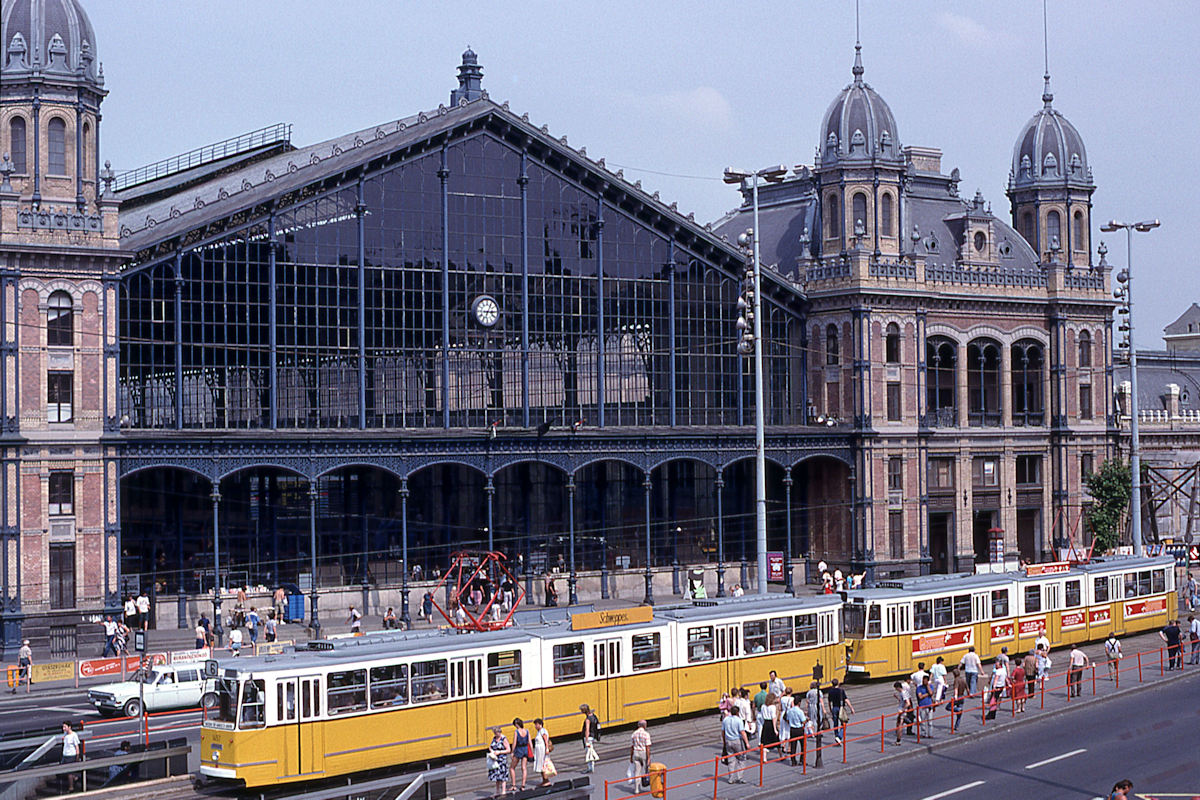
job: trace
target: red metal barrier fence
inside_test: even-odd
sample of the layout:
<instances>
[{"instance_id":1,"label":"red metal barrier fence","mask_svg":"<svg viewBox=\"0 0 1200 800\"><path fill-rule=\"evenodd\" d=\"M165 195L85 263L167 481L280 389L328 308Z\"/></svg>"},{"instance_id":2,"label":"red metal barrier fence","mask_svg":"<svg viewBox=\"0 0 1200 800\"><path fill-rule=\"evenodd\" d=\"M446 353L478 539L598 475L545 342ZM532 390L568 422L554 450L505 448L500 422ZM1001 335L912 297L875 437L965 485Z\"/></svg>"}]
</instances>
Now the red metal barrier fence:
<instances>
[{"instance_id":1,"label":"red metal barrier fence","mask_svg":"<svg viewBox=\"0 0 1200 800\"><path fill-rule=\"evenodd\" d=\"M628 788L632 781L627 779L604 780L604 800L624 800L652 795L668 800L672 793L690 786L711 783L713 799L717 798L719 780L741 780L750 769L757 771L757 785L764 786L766 764L798 759L802 774L807 774L809 755L818 766L824 754L831 751L840 751L841 763L847 763L847 744L879 738L879 752L886 752L886 736L891 733L900 741L900 728L915 729L917 743L930 736L929 731L936 720L948 720L950 731L954 733L967 706L977 696L980 701L980 722L984 727L999 714L1001 702L1007 698L1011 718L1020 713L1017 697L1010 679L992 704L992 690L987 688L961 699L961 710L951 710L953 698L943 697L925 717L915 708L912 720L902 719L899 711L850 722L837 724L818 733L793 737L771 746L759 745L737 754L731 753L724 759L720 756L660 770L655 775L655 783L662 782L661 794L657 787L637 789L626 795L620 789ZM1069 703L1073 689L1082 692L1084 674L1089 667L1079 668L1078 675L1069 667L1065 670L1034 679L1034 694L1038 695L1039 708L1044 708L1046 694L1065 689ZM1107 661L1115 688L1120 689L1120 674L1135 669ZM1160 676L1164 675L1169 655L1164 647L1158 649ZM1090 665L1092 696L1098 694L1095 662ZM1136 670L1139 684L1144 681L1142 655L1138 652ZM840 742L824 743L825 735L833 737L840 728L844 732ZM1174 657L1182 663L1182 646ZM888 722L894 715L898 724L889 727ZM738 756L745 758L744 765L738 766ZM1032 700L1032 696L1026 695L1024 702Z\"/></svg>"}]
</instances>

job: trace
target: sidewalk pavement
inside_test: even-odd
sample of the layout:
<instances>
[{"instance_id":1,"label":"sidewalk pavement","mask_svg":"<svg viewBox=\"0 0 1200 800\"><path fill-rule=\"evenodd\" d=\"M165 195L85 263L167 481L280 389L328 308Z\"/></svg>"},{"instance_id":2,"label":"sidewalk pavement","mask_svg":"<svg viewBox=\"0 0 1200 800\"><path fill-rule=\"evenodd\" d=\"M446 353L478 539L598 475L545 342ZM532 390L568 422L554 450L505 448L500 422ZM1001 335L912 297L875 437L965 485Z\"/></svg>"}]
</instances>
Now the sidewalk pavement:
<instances>
[{"instance_id":1,"label":"sidewalk pavement","mask_svg":"<svg viewBox=\"0 0 1200 800\"><path fill-rule=\"evenodd\" d=\"M1124 651L1118 683L1108 679L1103 644L1083 646L1090 665L1085 669L1079 698L1067 698L1067 647L1054 652L1052 673L1044 687L1026 700L1026 712L1013 714L1013 698L1005 697L994 719L984 720L983 698L979 693L966 704L957 732L952 732L944 701L937 708L930 735L901 736L902 745L894 745L896 712L891 679L846 686L854 709L844 746L835 744L832 730L822 733L822 767L813 767L815 744L809 739L807 765L793 767L770 751L760 769L757 739L744 765L745 784L729 785L730 767L721 764L721 734L717 711L670 722L652 722L649 727L653 741L650 760L667 765L668 797L672 800L710 800L716 796L737 798L795 791L796 786L863 767L931 751L958 742L964 736L976 738L1020 726L1024 719L1059 715L1082 703L1090 704L1150 686L1200 675L1200 667L1189 666L1186 645L1183 671L1168 671L1165 654L1160 665L1161 640L1156 631L1121 640ZM628 780L630 727L605 730L597 750L601 759L592 778L594 800L622 800L635 794ZM573 718L553 722L547 727L556 745L553 758L560 774L555 781L583 774L584 750ZM460 799L491 797L495 785L487 781L483 758L477 771L472 758L447 785L449 795ZM636 795L650 800L649 789L637 788ZM540 776L530 775L529 786L537 785ZM1142 682L1138 677L1138 656L1142 664ZM1095 666L1094 685L1091 666Z\"/></svg>"}]
</instances>

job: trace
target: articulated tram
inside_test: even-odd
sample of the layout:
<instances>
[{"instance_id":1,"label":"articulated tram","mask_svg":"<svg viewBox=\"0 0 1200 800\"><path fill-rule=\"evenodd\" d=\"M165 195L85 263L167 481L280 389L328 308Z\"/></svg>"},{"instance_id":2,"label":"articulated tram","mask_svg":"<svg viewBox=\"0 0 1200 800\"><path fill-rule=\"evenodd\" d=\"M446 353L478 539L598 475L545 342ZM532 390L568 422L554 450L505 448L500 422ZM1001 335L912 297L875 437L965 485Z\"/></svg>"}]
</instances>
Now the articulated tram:
<instances>
[{"instance_id":1,"label":"articulated tram","mask_svg":"<svg viewBox=\"0 0 1200 800\"><path fill-rule=\"evenodd\" d=\"M605 727L715 708L723 692L732 686L757 685L773 669L788 683L805 686L819 663L831 675L841 664L839 596L795 597L776 595L769 598L742 598L658 609L648 607L578 614L548 624L520 624L501 631L456 635L446 632L388 633L322 642L274 656L225 659L208 667L215 672L220 707L202 723L200 774L256 786L322 778L481 750L491 741L490 727L542 717L555 737L581 727L580 703L590 704Z\"/></svg>"},{"instance_id":2,"label":"articulated tram","mask_svg":"<svg viewBox=\"0 0 1200 800\"><path fill-rule=\"evenodd\" d=\"M907 675L923 660L929 666L938 656L955 665L972 645L985 660L1007 646L1011 655L1029 651L1043 631L1053 647L1071 643L1102 640L1112 631L1122 635L1160 628L1176 610L1174 561L1171 557L1139 558L1116 556L1069 567L1065 564L1031 565L1021 573L935 575L881 582L877 588L847 592L843 614L847 674L868 677Z\"/></svg>"},{"instance_id":3,"label":"articulated tram","mask_svg":"<svg viewBox=\"0 0 1200 800\"><path fill-rule=\"evenodd\" d=\"M589 703L605 727L714 709L728 687L758 685L773 669L793 687L805 687L815 675L877 677L910 673L918 661L932 662L939 654L955 664L972 644L985 659L1007 645L1013 655L1029 648L1043 630L1054 646L1159 628L1175 610L1173 559L1114 557L1079 565L1033 565L1021 573L929 576L885 582L880 587L837 595L744 597L653 609L646 607L582 613L559 609L556 622L526 612L508 629L464 635L443 631L368 634L363 637L316 642L278 655L207 662L206 669L216 680L219 708L202 723L200 774L253 786L318 779L484 750L493 725L509 726L513 717L544 719L553 737L575 732L582 724L578 705Z\"/></svg>"}]
</instances>

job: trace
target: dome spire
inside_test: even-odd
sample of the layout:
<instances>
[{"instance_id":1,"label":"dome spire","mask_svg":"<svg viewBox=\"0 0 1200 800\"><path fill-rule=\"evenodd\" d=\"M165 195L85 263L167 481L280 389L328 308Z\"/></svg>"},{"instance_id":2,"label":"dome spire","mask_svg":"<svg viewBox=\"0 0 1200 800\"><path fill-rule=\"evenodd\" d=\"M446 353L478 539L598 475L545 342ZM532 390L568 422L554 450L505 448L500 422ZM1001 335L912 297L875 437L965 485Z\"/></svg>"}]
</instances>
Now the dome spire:
<instances>
[{"instance_id":1,"label":"dome spire","mask_svg":"<svg viewBox=\"0 0 1200 800\"><path fill-rule=\"evenodd\" d=\"M859 16L859 2L856 0L855 7L856 19L855 17L856 27L855 60L852 70L855 84L859 85L863 84L862 77L864 70L862 65L861 54L860 27Z\"/></svg>"},{"instance_id":2,"label":"dome spire","mask_svg":"<svg viewBox=\"0 0 1200 800\"><path fill-rule=\"evenodd\" d=\"M1050 74L1048 64L1048 34L1047 11L1047 0L1043 0L1043 33L1044 55L1044 89L1042 97L1045 108L1049 109L1052 103L1053 97L1050 87Z\"/></svg>"}]
</instances>

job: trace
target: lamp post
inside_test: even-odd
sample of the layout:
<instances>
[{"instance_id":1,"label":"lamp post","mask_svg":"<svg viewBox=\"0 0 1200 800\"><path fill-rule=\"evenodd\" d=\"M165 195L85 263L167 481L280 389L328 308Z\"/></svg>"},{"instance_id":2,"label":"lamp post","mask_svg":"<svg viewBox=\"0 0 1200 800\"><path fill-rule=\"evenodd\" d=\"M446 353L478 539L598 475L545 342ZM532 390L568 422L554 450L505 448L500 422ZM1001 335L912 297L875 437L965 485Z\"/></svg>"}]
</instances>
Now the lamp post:
<instances>
[{"instance_id":1,"label":"lamp post","mask_svg":"<svg viewBox=\"0 0 1200 800\"><path fill-rule=\"evenodd\" d=\"M1118 273L1117 280L1124 285L1125 307L1127 311L1127 328L1129 348L1131 395L1130 407L1131 415L1131 441L1130 448L1131 470L1131 532L1135 556L1143 556L1141 504L1139 421L1138 379L1137 374L1137 357L1134 337L1132 277L1132 235L1134 231L1147 232L1160 226L1159 220L1155 219L1132 223L1126 223L1113 220L1101 227L1101 231L1108 233L1125 230L1127 238L1127 267Z\"/></svg>"},{"instance_id":2,"label":"lamp post","mask_svg":"<svg viewBox=\"0 0 1200 800\"><path fill-rule=\"evenodd\" d=\"M756 504L756 535L758 595L768 594L765 462L765 429L761 321L761 274L758 189L760 178L772 183L782 182L787 170L782 164L753 172L743 171L727 167L724 172L724 182L741 185L748 178L751 183L754 227L739 237L739 244L745 246L752 243L752 291L743 293L738 306L745 305L745 314L752 316L752 345L754 357ZM746 326L744 317L739 317L738 327L744 331ZM745 340L744 336L738 347L744 351Z\"/></svg>"}]
</instances>

